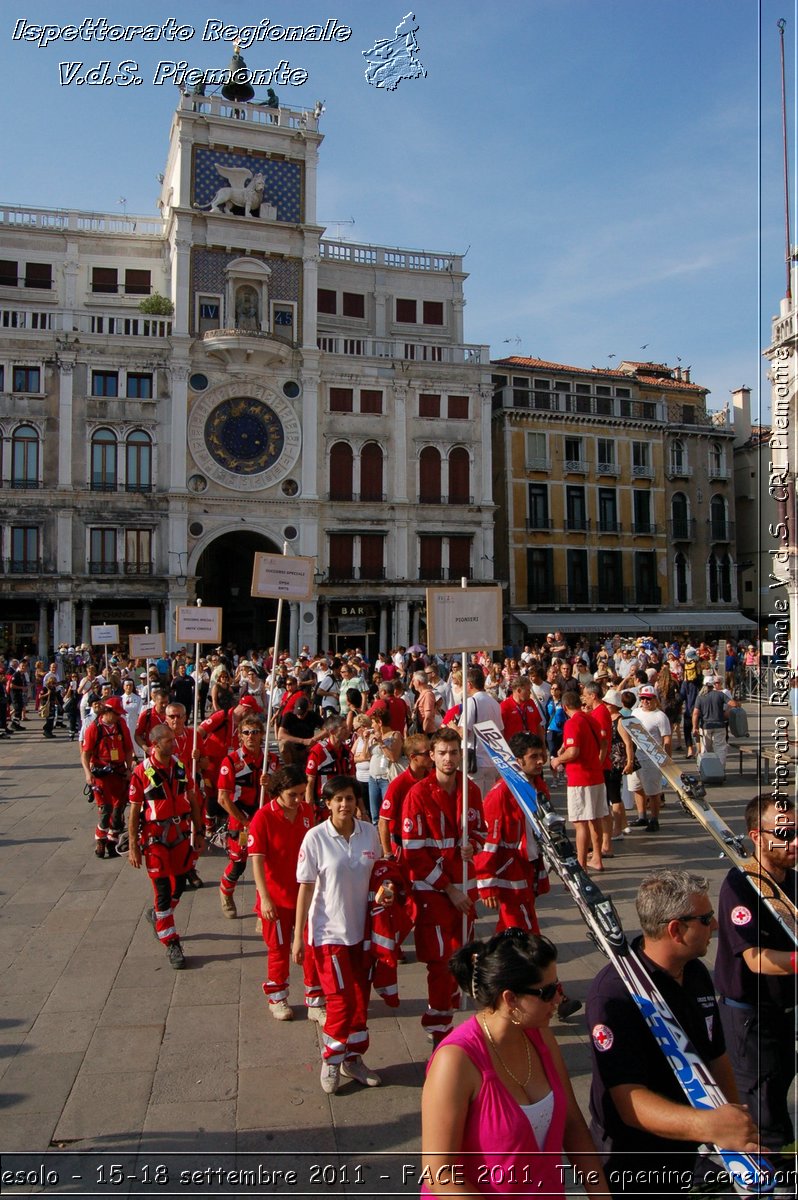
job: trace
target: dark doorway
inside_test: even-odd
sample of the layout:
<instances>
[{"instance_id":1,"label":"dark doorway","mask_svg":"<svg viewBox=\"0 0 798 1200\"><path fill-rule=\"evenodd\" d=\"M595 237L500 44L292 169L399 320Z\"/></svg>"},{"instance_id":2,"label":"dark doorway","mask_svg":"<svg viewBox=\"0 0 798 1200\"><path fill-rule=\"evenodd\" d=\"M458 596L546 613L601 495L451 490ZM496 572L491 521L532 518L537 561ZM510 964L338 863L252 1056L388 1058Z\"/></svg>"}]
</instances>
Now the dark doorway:
<instances>
[{"instance_id":1,"label":"dark doorway","mask_svg":"<svg viewBox=\"0 0 798 1200\"><path fill-rule=\"evenodd\" d=\"M202 552L197 565L196 591L204 606L222 608L222 642L231 643L243 654L250 648L267 647L275 644L277 600L252 598L251 589L255 552L280 553L280 548L264 536L250 531L222 533ZM286 650L289 627L289 606L284 603L280 646Z\"/></svg>"}]
</instances>

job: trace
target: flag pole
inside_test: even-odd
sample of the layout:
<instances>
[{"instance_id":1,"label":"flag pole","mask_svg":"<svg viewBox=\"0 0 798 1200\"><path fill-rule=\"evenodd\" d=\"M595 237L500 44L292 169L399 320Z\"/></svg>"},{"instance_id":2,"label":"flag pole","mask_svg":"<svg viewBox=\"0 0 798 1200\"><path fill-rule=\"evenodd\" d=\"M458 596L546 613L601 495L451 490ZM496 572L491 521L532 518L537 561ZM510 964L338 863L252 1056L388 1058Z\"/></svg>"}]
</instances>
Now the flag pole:
<instances>
[{"instance_id":1,"label":"flag pole","mask_svg":"<svg viewBox=\"0 0 798 1200\"><path fill-rule=\"evenodd\" d=\"M262 773L259 801L259 807L263 807L266 801L266 789L270 734L274 708L274 696L276 684L276 674L280 648L280 636L284 602L281 595L278 599L273 660L268 697L264 754L264 765ZM288 542L284 541L282 550L283 556L287 556L289 547Z\"/></svg>"},{"instance_id":2,"label":"flag pole","mask_svg":"<svg viewBox=\"0 0 798 1200\"><path fill-rule=\"evenodd\" d=\"M468 755L467 682L468 660L468 651L462 651L461 656L462 690L462 725L463 729L462 746L462 777L463 781L462 798L461 833L461 849L468 846ZM468 896L468 863L463 859L462 864L462 883L464 895ZM469 916L464 911L462 923L462 944L466 944L468 938ZM461 589L467 589L468 583L467 579L464 575L461 579Z\"/></svg>"}]
</instances>

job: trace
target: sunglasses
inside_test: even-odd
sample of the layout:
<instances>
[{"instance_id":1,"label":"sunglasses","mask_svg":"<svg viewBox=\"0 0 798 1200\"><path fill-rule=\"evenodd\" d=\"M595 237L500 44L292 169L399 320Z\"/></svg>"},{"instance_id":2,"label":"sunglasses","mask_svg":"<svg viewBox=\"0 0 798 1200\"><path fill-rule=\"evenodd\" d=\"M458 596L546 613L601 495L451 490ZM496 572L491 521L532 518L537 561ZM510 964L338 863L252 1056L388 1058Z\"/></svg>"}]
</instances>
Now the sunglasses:
<instances>
[{"instance_id":1,"label":"sunglasses","mask_svg":"<svg viewBox=\"0 0 798 1200\"><path fill-rule=\"evenodd\" d=\"M680 922L688 922L694 920L699 922L706 927L710 927L715 915L714 910L712 910L705 914L698 915L692 914L678 917L674 919Z\"/></svg>"},{"instance_id":2,"label":"sunglasses","mask_svg":"<svg viewBox=\"0 0 798 1200\"><path fill-rule=\"evenodd\" d=\"M525 989L524 994L538 998L545 1003L550 1002L561 990L561 985L559 980L539 988L533 988Z\"/></svg>"},{"instance_id":3,"label":"sunglasses","mask_svg":"<svg viewBox=\"0 0 798 1200\"><path fill-rule=\"evenodd\" d=\"M795 825L784 825L779 827L771 829L764 828L760 828L760 832L771 834L780 841L788 843L796 839L798 832Z\"/></svg>"},{"instance_id":4,"label":"sunglasses","mask_svg":"<svg viewBox=\"0 0 798 1200\"><path fill-rule=\"evenodd\" d=\"M263 731L258 729L245 729L240 731L240 736L251 737L262 736Z\"/></svg>"}]
</instances>

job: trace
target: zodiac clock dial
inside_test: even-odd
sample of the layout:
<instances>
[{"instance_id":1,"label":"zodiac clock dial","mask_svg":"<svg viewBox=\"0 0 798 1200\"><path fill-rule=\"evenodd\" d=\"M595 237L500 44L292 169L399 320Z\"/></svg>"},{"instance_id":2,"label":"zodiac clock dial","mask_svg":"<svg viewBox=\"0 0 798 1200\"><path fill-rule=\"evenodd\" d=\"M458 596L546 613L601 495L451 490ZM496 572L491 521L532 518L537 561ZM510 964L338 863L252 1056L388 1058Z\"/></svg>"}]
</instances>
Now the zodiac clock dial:
<instances>
[{"instance_id":1,"label":"zodiac clock dial","mask_svg":"<svg viewBox=\"0 0 798 1200\"><path fill-rule=\"evenodd\" d=\"M262 401L252 398L232 398L223 401L214 408L205 422L204 435L205 446L215 462L225 470L244 476L258 475L272 467L281 456L285 443L285 435L282 423L272 408Z\"/></svg>"}]
</instances>

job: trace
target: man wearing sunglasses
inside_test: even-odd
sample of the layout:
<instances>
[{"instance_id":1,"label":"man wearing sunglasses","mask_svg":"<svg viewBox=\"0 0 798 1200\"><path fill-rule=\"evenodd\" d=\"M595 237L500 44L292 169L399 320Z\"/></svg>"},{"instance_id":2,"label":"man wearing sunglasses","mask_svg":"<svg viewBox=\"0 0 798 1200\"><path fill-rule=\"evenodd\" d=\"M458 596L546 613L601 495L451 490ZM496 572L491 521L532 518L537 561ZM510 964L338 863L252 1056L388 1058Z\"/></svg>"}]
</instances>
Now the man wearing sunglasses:
<instances>
[{"instance_id":1,"label":"man wearing sunglasses","mask_svg":"<svg viewBox=\"0 0 798 1200\"><path fill-rule=\"evenodd\" d=\"M700 1143L716 1144L731 1150L754 1152L759 1135L749 1113L741 1103L725 1044L711 975L699 960L706 955L716 925L705 878L683 870L662 869L645 876L637 893L636 906L643 935L632 944L703 1062L708 1067L729 1102L717 1109L695 1109L689 1105L673 1070L612 963L603 968L590 986L585 1011L592 1042L593 1066L590 1107L594 1140L609 1156L605 1166L611 1190L617 1196L642 1193L671 1195L689 1188L689 1182L674 1187L673 1171L692 1177L692 1185L699 1185L714 1165L697 1154Z\"/></svg>"},{"instance_id":2,"label":"man wearing sunglasses","mask_svg":"<svg viewBox=\"0 0 798 1200\"><path fill-rule=\"evenodd\" d=\"M715 978L721 1004L721 1019L741 1096L760 1128L763 1146L775 1152L795 1139L787 1096L796 1071L795 1038L796 1006L796 948L793 940L760 901L742 871L732 867L722 885L719 898L719 936ZM773 880L794 904L798 903L796 816L793 801L764 793L749 801L745 811L746 828L753 847L754 860L765 885Z\"/></svg>"}]
</instances>

